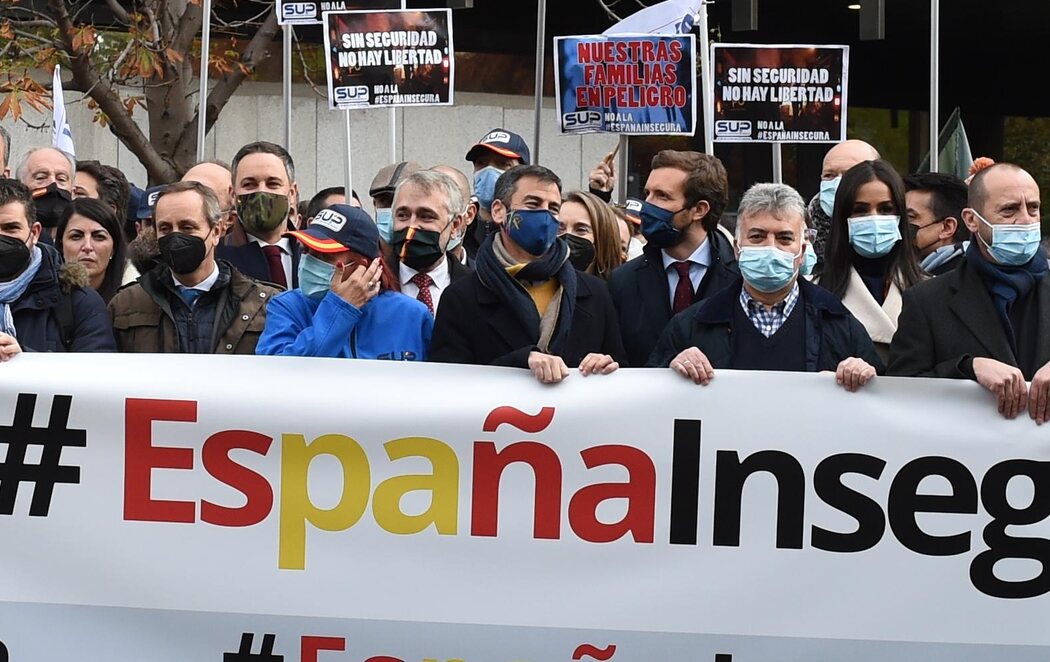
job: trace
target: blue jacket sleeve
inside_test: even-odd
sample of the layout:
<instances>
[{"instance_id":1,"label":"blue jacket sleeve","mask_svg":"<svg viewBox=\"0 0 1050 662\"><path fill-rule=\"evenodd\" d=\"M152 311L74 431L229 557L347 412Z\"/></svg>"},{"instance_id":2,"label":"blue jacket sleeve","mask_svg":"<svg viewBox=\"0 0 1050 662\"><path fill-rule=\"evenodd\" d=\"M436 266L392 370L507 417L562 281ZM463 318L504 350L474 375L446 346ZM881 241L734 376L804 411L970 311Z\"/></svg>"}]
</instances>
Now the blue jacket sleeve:
<instances>
[{"instance_id":1,"label":"blue jacket sleeve","mask_svg":"<svg viewBox=\"0 0 1050 662\"><path fill-rule=\"evenodd\" d=\"M99 294L93 288L78 288L71 293L74 308L75 330L75 337L69 349L70 352L115 352L117 349L110 316L105 303Z\"/></svg>"},{"instance_id":2,"label":"blue jacket sleeve","mask_svg":"<svg viewBox=\"0 0 1050 662\"><path fill-rule=\"evenodd\" d=\"M363 314L360 310L331 292L327 293L311 318L306 310L296 310L292 296L303 296L293 291L273 298L268 305L266 324L256 349L258 355L306 356L311 357L338 357L349 340L349 336Z\"/></svg>"}]
</instances>

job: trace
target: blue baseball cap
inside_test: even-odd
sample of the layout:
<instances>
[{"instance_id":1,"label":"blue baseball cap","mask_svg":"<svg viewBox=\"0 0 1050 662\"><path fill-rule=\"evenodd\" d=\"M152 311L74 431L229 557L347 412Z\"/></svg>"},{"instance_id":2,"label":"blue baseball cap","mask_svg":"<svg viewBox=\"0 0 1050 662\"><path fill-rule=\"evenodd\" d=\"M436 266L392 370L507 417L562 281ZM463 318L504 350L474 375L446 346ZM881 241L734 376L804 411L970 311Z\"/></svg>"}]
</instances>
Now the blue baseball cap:
<instances>
[{"instance_id":1,"label":"blue baseball cap","mask_svg":"<svg viewBox=\"0 0 1050 662\"><path fill-rule=\"evenodd\" d=\"M154 217L154 207L157 199L160 193L165 187L165 185L150 187L144 190L139 198L139 202L136 217L137 221L138 220Z\"/></svg>"},{"instance_id":2,"label":"blue baseball cap","mask_svg":"<svg viewBox=\"0 0 1050 662\"><path fill-rule=\"evenodd\" d=\"M519 160L522 165L530 165L530 152L525 140L519 135L501 128L497 128L489 132L467 152L465 159L473 163L484 150L488 150L505 157Z\"/></svg>"},{"instance_id":3,"label":"blue baseball cap","mask_svg":"<svg viewBox=\"0 0 1050 662\"><path fill-rule=\"evenodd\" d=\"M379 235L377 226L368 214L359 208L343 204L334 204L318 212L306 229L287 233L286 236L294 237L306 247L321 253L336 253L349 250L359 254L369 259L374 259L380 255Z\"/></svg>"}]
</instances>

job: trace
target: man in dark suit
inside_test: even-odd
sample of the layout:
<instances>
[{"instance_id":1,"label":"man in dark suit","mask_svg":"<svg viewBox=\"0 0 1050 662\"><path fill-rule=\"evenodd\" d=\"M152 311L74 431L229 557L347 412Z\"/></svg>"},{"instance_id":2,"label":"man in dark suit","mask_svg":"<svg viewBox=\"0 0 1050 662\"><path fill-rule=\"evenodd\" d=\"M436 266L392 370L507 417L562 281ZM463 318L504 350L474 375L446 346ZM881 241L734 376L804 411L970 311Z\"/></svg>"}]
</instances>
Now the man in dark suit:
<instances>
[{"instance_id":1,"label":"man in dark suit","mask_svg":"<svg viewBox=\"0 0 1050 662\"><path fill-rule=\"evenodd\" d=\"M1026 409L1039 425L1050 419L1050 288L1046 256L1040 249L1040 202L1038 186L1030 174L1013 164L997 164L978 173L970 184L967 207L961 217L973 236L963 262L957 269L905 291L897 332L891 344L889 375L973 379L996 395L999 413L1012 419Z\"/></svg>"},{"instance_id":2,"label":"man in dark suit","mask_svg":"<svg viewBox=\"0 0 1050 662\"><path fill-rule=\"evenodd\" d=\"M252 278L288 289L298 288L298 269L301 250L299 244L285 236L286 232L295 230L295 218L299 195L294 172L294 164L288 152L277 144L261 141L246 145L237 152L232 163L233 189L237 219L217 250L217 257L229 261L242 273Z\"/></svg>"},{"instance_id":3,"label":"man in dark suit","mask_svg":"<svg viewBox=\"0 0 1050 662\"><path fill-rule=\"evenodd\" d=\"M450 176L431 170L419 170L403 178L396 188L392 205L393 217L391 249L397 263L396 270L402 293L415 298L427 306L432 314L437 310L441 296L453 282L470 274L471 270L447 254L450 241L464 232L467 207L459 187Z\"/></svg>"},{"instance_id":4,"label":"man in dark suit","mask_svg":"<svg viewBox=\"0 0 1050 662\"><path fill-rule=\"evenodd\" d=\"M516 166L498 177L491 214L501 231L487 239L477 254L475 273L453 284L443 295L433 332L430 356L431 361L528 368L543 383L558 383L568 376L570 367L578 366L582 374L607 374L617 369L624 354L612 302L601 280L576 270L569 261L569 245L557 238L561 191L561 180L547 168L534 166Z\"/></svg>"},{"instance_id":5,"label":"man in dark suit","mask_svg":"<svg viewBox=\"0 0 1050 662\"><path fill-rule=\"evenodd\" d=\"M619 315L621 333L630 366L644 365L671 317L734 282L739 276L731 241L716 228L727 202L728 188L726 171L717 157L699 153L663 150L652 159L652 169L645 186L646 201L630 200L627 211L641 217L643 234L647 241L643 254L615 270L609 280L609 290Z\"/></svg>"}]
</instances>

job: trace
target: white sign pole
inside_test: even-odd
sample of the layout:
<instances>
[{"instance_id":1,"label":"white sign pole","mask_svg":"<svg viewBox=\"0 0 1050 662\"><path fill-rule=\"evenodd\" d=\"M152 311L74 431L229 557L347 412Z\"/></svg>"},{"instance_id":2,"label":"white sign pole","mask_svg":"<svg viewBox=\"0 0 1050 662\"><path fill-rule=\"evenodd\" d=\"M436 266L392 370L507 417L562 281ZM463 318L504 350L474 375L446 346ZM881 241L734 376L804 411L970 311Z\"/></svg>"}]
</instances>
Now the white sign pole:
<instances>
[{"instance_id":1,"label":"white sign pole","mask_svg":"<svg viewBox=\"0 0 1050 662\"><path fill-rule=\"evenodd\" d=\"M351 135L351 110L344 110L345 126L346 159L345 162L345 194L349 200L353 189L352 180L352 158Z\"/></svg>"},{"instance_id":2,"label":"white sign pole","mask_svg":"<svg viewBox=\"0 0 1050 662\"><path fill-rule=\"evenodd\" d=\"M704 138L704 153L714 155L713 134L713 116L715 104L713 97L713 56L711 46L707 8L709 0L705 0L700 4L699 16L700 46L702 61L701 77L702 97L705 101L703 108Z\"/></svg>"},{"instance_id":3,"label":"white sign pole","mask_svg":"<svg viewBox=\"0 0 1050 662\"><path fill-rule=\"evenodd\" d=\"M203 0L202 13L203 13L202 28L200 79L200 85L198 101L198 126L196 160L200 161L204 160L205 141L207 118L208 68L210 53L210 24L212 4L211 0Z\"/></svg>"},{"instance_id":4,"label":"white sign pole","mask_svg":"<svg viewBox=\"0 0 1050 662\"><path fill-rule=\"evenodd\" d=\"M931 0L931 61L930 116L930 172L938 172L939 166L939 41L939 0Z\"/></svg>"},{"instance_id":5,"label":"white sign pole","mask_svg":"<svg viewBox=\"0 0 1050 662\"><path fill-rule=\"evenodd\" d=\"M782 143L778 142L774 142L772 145L772 171L773 181L779 184L783 183L783 164Z\"/></svg>"},{"instance_id":6,"label":"white sign pole","mask_svg":"<svg viewBox=\"0 0 1050 662\"><path fill-rule=\"evenodd\" d=\"M284 122L284 146L286 150L291 151L292 115L292 46L293 26L289 24L283 26L283 53L282 94Z\"/></svg>"},{"instance_id":7,"label":"white sign pole","mask_svg":"<svg viewBox=\"0 0 1050 662\"><path fill-rule=\"evenodd\" d=\"M628 175L629 160L628 159L628 135L620 135L618 148L619 170L617 174L617 181L618 193L617 200L621 205L626 204L627 195Z\"/></svg>"},{"instance_id":8,"label":"white sign pole","mask_svg":"<svg viewBox=\"0 0 1050 662\"><path fill-rule=\"evenodd\" d=\"M540 143L544 72L545 28L546 0L538 0L536 59L535 104L534 129L534 138L532 152L532 163L540 163Z\"/></svg>"},{"instance_id":9,"label":"white sign pole","mask_svg":"<svg viewBox=\"0 0 1050 662\"><path fill-rule=\"evenodd\" d=\"M389 163L393 164L399 161L397 154L397 125L396 108L392 107L389 110ZM402 11L406 10L406 0L401 0L400 6Z\"/></svg>"}]
</instances>

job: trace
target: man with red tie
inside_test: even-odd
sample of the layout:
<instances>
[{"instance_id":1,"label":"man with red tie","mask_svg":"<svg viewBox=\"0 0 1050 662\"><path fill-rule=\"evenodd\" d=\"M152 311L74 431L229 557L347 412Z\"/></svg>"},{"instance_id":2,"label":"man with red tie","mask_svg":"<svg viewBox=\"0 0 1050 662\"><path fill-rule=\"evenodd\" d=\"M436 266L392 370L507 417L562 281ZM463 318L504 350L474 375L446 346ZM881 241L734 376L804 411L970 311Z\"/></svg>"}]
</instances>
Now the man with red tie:
<instances>
[{"instance_id":1,"label":"man with red tie","mask_svg":"<svg viewBox=\"0 0 1050 662\"><path fill-rule=\"evenodd\" d=\"M299 197L298 187L295 181L294 164L288 151L276 144L261 141L246 145L237 152L232 163L234 201L237 219L218 248L217 257L227 260L243 273L257 280L274 284L284 289L291 289L298 286L298 268L301 250L298 244L284 235L294 228L294 219Z\"/></svg>"},{"instance_id":2,"label":"man with red tie","mask_svg":"<svg viewBox=\"0 0 1050 662\"><path fill-rule=\"evenodd\" d=\"M470 269L457 260L448 258L446 254L450 243L465 231L465 220L469 210L457 182L447 175L433 170L419 170L402 179L394 193L392 235L391 246L397 265L396 269L402 293L415 298L427 306L432 314L436 312L441 295L455 281L471 273Z\"/></svg>"}]
</instances>

